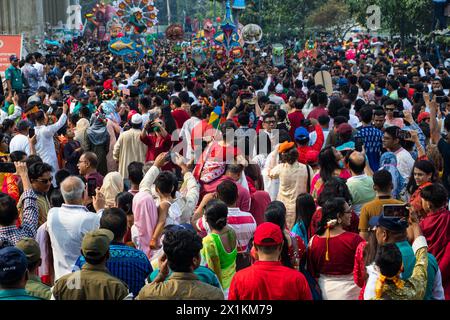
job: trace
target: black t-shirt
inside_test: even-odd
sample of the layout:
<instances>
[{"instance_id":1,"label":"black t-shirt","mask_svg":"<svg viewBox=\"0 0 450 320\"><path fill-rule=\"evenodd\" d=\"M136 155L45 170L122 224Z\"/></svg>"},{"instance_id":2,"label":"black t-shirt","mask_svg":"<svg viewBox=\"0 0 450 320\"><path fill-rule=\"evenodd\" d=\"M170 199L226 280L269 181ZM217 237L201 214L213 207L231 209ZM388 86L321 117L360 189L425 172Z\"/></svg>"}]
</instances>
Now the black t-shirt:
<instances>
[{"instance_id":1,"label":"black t-shirt","mask_svg":"<svg viewBox=\"0 0 450 320\"><path fill-rule=\"evenodd\" d=\"M445 186L450 193L450 143L449 143L443 138L441 138L438 143L438 148L443 158L444 164L443 178L442 178L444 186Z\"/></svg>"}]
</instances>

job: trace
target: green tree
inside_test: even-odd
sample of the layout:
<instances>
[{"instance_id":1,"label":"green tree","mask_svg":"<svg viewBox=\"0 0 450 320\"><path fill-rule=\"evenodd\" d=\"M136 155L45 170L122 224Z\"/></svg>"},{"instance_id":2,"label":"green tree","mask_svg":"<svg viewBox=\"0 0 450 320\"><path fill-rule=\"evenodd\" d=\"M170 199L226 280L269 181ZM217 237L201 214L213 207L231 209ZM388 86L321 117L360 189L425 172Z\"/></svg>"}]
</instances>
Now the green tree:
<instances>
[{"instance_id":1,"label":"green tree","mask_svg":"<svg viewBox=\"0 0 450 320\"><path fill-rule=\"evenodd\" d=\"M352 19L349 6L341 0L328 0L328 1L310 13L306 21L308 27L316 29L323 31L327 30L333 33L335 37L340 38L344 38L346 34L350 29L356 25L355 21Z\"/></svg>"},{"instance_id":2,"label":"green tree","mask_svg":"<svg viewBox=\"0 0 450 320\"><path fill-rule=\"evenodd\" d=\"M431 28L431 21L433 13L432 3L428 0L371 0L367 2L359 0L345 0L349 7L351 13L362 25L366 25L367 21L367 7L370 5L376 5L380 7L381 13L381 17L382 29L389 31L392 36L397 34L401 36L402 42L404 45L405 39L408 35L427 34Z\"/></svg>"}]
</instances>

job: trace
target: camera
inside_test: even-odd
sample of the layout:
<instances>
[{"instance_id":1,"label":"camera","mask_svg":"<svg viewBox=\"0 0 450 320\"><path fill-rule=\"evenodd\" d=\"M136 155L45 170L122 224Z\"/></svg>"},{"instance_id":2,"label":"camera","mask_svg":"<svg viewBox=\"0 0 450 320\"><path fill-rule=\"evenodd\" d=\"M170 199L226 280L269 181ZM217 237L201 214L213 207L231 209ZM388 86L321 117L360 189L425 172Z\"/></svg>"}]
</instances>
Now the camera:
<instances>
[{"instance_id":1,"label":"camera","mask_svg":"<svg viewBox=\"0 0 450 320\"><path fill-rule=\"evenodd\" d=\"M443 104L448 102L449 100L450 99L446 96L437 96L436 98L436 102L440 104Z\"/></svg>"},{"instance_id":2,"label":"camera","mask_svg":"<svg viewBox=\"0 0 450 320\"><path fill-rule=\"evenodd\" d=\"M403 111L395 110L393 114L393 117L396 118L404 118L404 114Z\"/></svg>"},{"instance_id":3,"label":"camera","mask_svg":"<svg viewBox=\"0 0 450 320\"><path fill-rule=\"evenodd\" d=\"M398 136L398 138L402 140L411 139L411 133L408 131L404 130L400 130Z\"/></svg>"}]
</instances>

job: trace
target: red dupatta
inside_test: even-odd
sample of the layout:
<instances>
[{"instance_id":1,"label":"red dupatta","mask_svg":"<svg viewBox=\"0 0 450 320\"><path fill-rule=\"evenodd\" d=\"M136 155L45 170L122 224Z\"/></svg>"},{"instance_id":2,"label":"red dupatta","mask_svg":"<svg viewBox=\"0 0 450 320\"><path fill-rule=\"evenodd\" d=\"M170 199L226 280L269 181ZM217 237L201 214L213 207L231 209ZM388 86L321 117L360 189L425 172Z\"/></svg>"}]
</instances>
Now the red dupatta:
<instances>
[{"instance_id":1,"label":"red dupatta","mask_svg":"<svg viewBox=\"0 0 450 320\"><path fill-rule=\"evenodd\" d=\"M450 212L446 208L442 208L430 214L429 214L420 222L420 226L428 244L428 251L436 257L442 276L442 283L444 290L446 299L450 301Z\"/></svg>"}]
</instances>

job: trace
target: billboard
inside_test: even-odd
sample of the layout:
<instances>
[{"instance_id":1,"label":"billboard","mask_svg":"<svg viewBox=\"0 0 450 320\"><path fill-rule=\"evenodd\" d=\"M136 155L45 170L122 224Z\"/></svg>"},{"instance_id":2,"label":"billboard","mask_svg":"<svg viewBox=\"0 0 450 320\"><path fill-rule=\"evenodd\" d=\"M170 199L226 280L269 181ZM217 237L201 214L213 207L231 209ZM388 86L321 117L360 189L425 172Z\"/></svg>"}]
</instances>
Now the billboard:
<instances>
[{"instance_id":1,"label":"billboard","mask_svg":"<svg viewBox=\"0 0 450 320\"><path fill-rule=\"evenodd\" d=\"M8 66L9 68L10 63L9 59L11 55L16 55L20 60L22 52L22 35L0 35L0 72L3 76Z\"/></svg>"}]
</instances>

